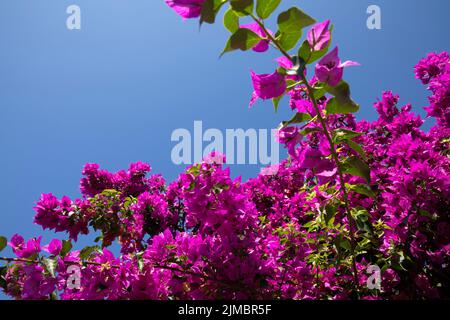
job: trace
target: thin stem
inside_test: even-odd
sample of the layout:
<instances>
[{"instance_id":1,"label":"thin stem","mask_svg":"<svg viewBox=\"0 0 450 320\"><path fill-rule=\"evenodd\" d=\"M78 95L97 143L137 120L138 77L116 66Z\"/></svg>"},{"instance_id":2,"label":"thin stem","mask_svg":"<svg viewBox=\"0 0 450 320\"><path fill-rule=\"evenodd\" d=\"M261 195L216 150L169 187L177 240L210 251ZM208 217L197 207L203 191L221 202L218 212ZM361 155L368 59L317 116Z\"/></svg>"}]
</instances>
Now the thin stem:
<instances>
[{"instance_id":1,"label":"thin stem","mask_svg":"<svg viewBox=\"0 0 450 320\"><path fill-rule=\"evenodd\" d=\"M0 261L13 262L23 262L34 263L38 263L38 261L26 259L20 258L12 258L0 257Z\"/></svg>"}]
</instances>

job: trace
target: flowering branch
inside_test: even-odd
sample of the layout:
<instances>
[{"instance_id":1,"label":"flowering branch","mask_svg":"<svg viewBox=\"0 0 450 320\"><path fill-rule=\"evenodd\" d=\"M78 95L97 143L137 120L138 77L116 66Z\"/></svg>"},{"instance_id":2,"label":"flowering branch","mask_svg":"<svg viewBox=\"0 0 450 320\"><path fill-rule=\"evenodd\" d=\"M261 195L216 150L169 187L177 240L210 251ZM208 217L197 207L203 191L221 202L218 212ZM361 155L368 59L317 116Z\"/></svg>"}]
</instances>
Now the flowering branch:
<instances>
[{"instance_id":1,"label":"flowering branch","mask_svg":"<svg viewBox=\"0 0 450 320\"><path fill-rule=\"evenodd\" d=\"M305 85L307 89L309 98L311 99L319 121L330 146L331 154L337 168L340 182L340 188L343 195L344 206L349 224L349 233L351 240L351 249L353 274L356 287L359 286L356 263L355 251L356 243L355 235L354 234L355 222L351 214L348 199L348 191L345 185L344 175L343 174L339 157L336 151L336 147L332 138L325 120L322 115L321 111L318 106L316 98L315 99L313 88L311 87L302 70L300 70L299 75L302 80L286 88L288 91L301 84ZM253 20L259 25L271 42L287 59L293 63L297 61L289 54L271 34L271 33L259 19L253 14L249 13ZM309 57L312 56L310 52Z\"/></svg>"}]
</instances>

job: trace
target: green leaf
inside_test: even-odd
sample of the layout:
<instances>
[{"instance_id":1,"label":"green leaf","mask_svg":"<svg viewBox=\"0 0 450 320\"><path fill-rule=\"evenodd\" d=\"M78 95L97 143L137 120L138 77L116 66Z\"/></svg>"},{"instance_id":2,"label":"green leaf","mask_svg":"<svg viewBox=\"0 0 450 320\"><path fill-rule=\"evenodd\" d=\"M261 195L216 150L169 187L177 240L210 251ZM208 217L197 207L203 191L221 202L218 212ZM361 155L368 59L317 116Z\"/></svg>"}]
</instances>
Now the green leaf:
<instances>
[{"instance_id":1,"label":"green leaf","mask_svg":"<svg viewBox=\"0 0 450 320\"><path fill-rule=\"evenodd\" d=\"M232 33L236 32L239 28L239 18L234 11L230 8L225 12L223 20L223 23L226 29L230 31Z\"/></svg>"},{"instance_id":2,"label":"green leaf","mask_svg":"<svg viewBox=\"0 0 450 320\"><path fill-rule=\"evenodd\" d=\"M279 42L282 47L287 51L295 47L302 35L302 29L306 27L315 23L316 21L308 15L296 7L293 7L288 10L281 13L278 17L278 24L279 32L277 33Z\"/></svg>"},{"instance_id":3,"label":"green leaf","mask_svg":"<svg viewBox=\"0 0 450 320\"><path fill-rule=\"evenodd\" d=\"M325 222L326 226L331 226L332 224L337 211L336 207L330 204L327 204L325 207L325 214L324 219L325 217ZM331 221L331 225L330 223Z\"/></svg>"},{"instance_id":4,"label":"green leaf","mask_svg":"<svg viewBox=\"0 0 450 320\"><path fill-rule=\"evenodd\" d=\"M57 259L55 258L43 258L42 262L46 268L46 269L52 277L55 277L55 272L57 265Z\"/></svg>"},{"instance_id":5,"label":"green leaf","mask_svg":"<svg viewBox=\"0 0 450 320\"><path fill-rule=\"evenodd\" d=\"M306 113L302 113L298 112L288 121L286 121L282 122L282 126L285 127L288 125L295 123L300 123L308 121L312 118L311 117L310 115Z\"/></svg>"},{"instance_id":6,"label":"green leaf","mask_svg":"<svg viewBox=\"0 0 450 320\"><path fill-rule=\"evenodd\" d=\"M348 251L351 251L351 245L349 241L350 240L345 239L340 242L340 247Z\"/></svg>"},{"instance_id":7,"label":"green leaf","mask_svg":"<svg viewBox=\"0 0 450 320\"><path fill-rule=\"evenodd\" d=\"M238 49L244 51L248 50L254 47L261 39L257 34L250 30L244 28L240 28L230 37L221 55Z\"/></svg>"},{"instance_id":8,"label":"green leaf","mask_svg":"<svg viewBox=\"0 0 450 320\"><path fill-rule=\"evenodd\" d=\"M341 81L336 87L325 86L327 91L335 97L331 99L327 102L326 110L328 114L345 114L357 112L359 110L359 106L351 99L350 87L345 81Z\"/></svg>"},{"instance_id":9,"label":"green leaf","mask_svg":"<svg viewBox=\"0 0 450 320\"><path fill-rule=\"evenodd\" d=\"M336 247L340 252L342 248L343 249L349 251L351 251L351 245L350 241L343 236L342 235L338 235L334 240L334 243Z\"/></svg>"},{"instance_id":10,"label":"green leaf","mask_svg":"<svg viewBox=\"0 0 450 320\"><path fill-rule=\"evenodd\" d=\"M200 25L204 22L211 24L213 24L215 21L215 16L216 16L214 8L215 5L214 4L215 0L206 0L202 7L200 19Z\"/></svg>"},{"instance_id":11,"label":"green leaf","mask_svg":"<svg viewBox=\"0 0 450 320\"><path fill-rule=\"evenodd\" d=\"M342 164L342 169L344 173L345 173L364 178L369 184L370 182L370 169L368 165L357 157L353 156L349 158Z\"/></svg>"},{"instance_id":12,"label":"green leaf","mask_svg":"<svg viewBox=\"0 0 450 320\"><path fill-rule=\"evenodd\" d=\"M94 252L100 252L100 247L98 246L89 246L84 248L80 251L80 255L79 256L81 260L85 260L89 259Z\"/></svg>"},{"instance_id":13,"label":"green leaf","mask_svg":"<svg viewBox=\"0 0 450 320\"><path fill-rule=\"evenodd\" d=\"M360 145L352 140L348 140L344 142L346 142L350 148L357 152L364 160L365 158L366 160L367 156L364 150L361 145Z\"/></svg>"},{"instance_id":14,"label":"green leaf","mask_svg":"<svg viewBox=\"0 0 450 320\"><path fill-rule=\"evenodd\" d=\"M275 10L278 6L280 4L281 0L257 0L256 11L256 12L261 19L267 19Z\"/></svg>"},{"instance_id":15,"label":"green leaf","mask_svg":"<svg viewBox=\"0 0 450 320\"><path fill-rule=\"evenodd\" d=\"M333 136L334 140L338 142L340 141L349 140L355 137L361 136L362 134L362 133L346 129L338 128L333 131Z\"/></svg>"},{"instance_id":16,"label":"green leaf","mask_svg":"<svg viewBox=\"0 0 450 320\"><path fill-rule=\"evenodd\" d=\"M299 55L305 62L306 64L310 64L316 61L324 56L328 51L328 47L323 49L319 51L310 51L309 42L305 41L300 48Z\"/></svg>"},{"instance_id":17,"label":"green leaf","mask_svg":"<svg viewBox=\"0 0 450 320\"><path fill-rule=\"evenodd\" d=\"M273 98L272 100L274 107L275 114L278 110L279 104L284 95L281 95L281 96Z\"/></svg>"},{"instance_id":18,"label":"green leaf","mask_svg":"<svg viewBox=\"0 0 450 320\"><path fill-rule=\"evenodd\" d=\"M286 11L281 13L278 17L278 26L281 33L296 33L300 31L305 27L309 26L315 23L317 21L296 7L293 7Z\"/></svg>"},{"instance_id":19,"label":"green leaf","mask_svg":"<svg viewBox=\"0 0 450 320\"><path fill-rule=\"evenodd\" d=\"M325 88L323 87L313 87L313 94L315 99L318 100L322 98L327 92Z\"/></svg>"},{"instance_id":20,"label":"green leaf","mask_svg":"<svg viewBox=\"0 0 450 320\"><path fill-rule=\"evenodd\" d=\"M363 209L353 208L351 214L355 220L357 226L360 231L364 231L370 233L372 232L372 228L369 219L369 215L366 209Z\"/></svg>"},{"instance_id":21,"label":"green leaf","mask_svg":"<svg viewBox=\"0 0 450 320\"><path fill-rule=\"evenodd\" d=\"M359 107L356 103L352 102L347 102L341 101L336 98L331 98L328 102L326 108L327 114L345 114L354 113L358 111Z\"/></svg>"},{"instance_id":22,"label":"green leaf","mask_svg":"<svg viewBox=\"0 0 450 320\"><path fill-rule=\"evenodd\" d=\"M238 15L239 16L246 16L253 12L254 5L254 1L252 0L231 0L230 3L231 7Z\"/></svg>"},{"instance_id":23,"label":"green leaf","mask_svg":"<svg viewBox=\"0 0 450 320\"><path fill-rule=\"evenodd\" d=\"M369 186L363 184L359 184L355 185L346 184L347 189L349 189L349 190L372 198L376 198L376 194L371 190Z\"/></svg>"},{"instance_id":24,"label":"green leaf","mask_svg":"<svg viewBox=\"0 0 450 320\"><path fill-rule=\"evenodd\" d=\"M306 40L305 40L300 47L298 51L298 56L301 58L307 63L311 53L311 49L308 41Z\"/></svg>"},{"instance_id":25,"label":"green leaf","mask_svg":"<svg viewBox=\"0 0 450 320\"><path fill-rule=\"evenodd\" d=\"M295 47L302 35L301 29L300 31L296 32L287 33L285 32L279 34L278 42L284 50L288 51Z\"/></svg>"},{"instance_id":26,"label":"green leaf","mask_svg":"<svg viewBox=\"0 0 450 320\"><path fill-rule=\"evenodd\" d=\"M7 245L7 238L2 236L0 236L0 252L5 249L5 248Z\"/></svg>"},{"instance_id":27,"label":"green leaf","mask_svg":"<svg viewBox=\"0 0 450 320\"><path fill-rule=\"evenodd\" d=\"M62 248L60 254L63 257L67 255L70 251L72 249L72 245L70 240L63 240L62 243Z\"/></svg>"}]
</instances>

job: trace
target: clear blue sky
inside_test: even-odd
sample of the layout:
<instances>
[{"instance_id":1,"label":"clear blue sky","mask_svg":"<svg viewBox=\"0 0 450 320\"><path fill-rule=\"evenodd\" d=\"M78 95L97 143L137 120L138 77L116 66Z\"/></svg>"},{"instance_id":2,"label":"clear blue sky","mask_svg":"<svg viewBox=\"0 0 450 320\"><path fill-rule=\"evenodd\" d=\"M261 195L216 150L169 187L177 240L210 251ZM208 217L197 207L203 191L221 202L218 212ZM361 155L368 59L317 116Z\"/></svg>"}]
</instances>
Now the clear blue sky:
<instances>
[{"instance_id":1,"label":"clear blue sky","mask_svg":"<svg viewBox=\"0 0 450 320\"><path fill-rule=\"evenodd\" d=\"M126 168L130 162L140 160L150 163L155 173L161 173L171 182L184 168L171 163L170 152L174 144L170 140L171 132L177 128L192 129L194 120L202 120L205 128L272 128L289 116L286 104L276 116L270 103L259 103L250 110L246 107L252 90L249 74L250 67L258 73L273 72L275 54L233 53L218 59L228 35L221 25L205 26L199 33L197 21L183 21L161 0L57 0L1 0L0 5L0 190L0 234L10 237L16 231L28 237L40 234L40 227L33 225L33 205L42 192L52 192L59 197L65 195L77 198L81 169L86 162L96 162L111 170ZM426 103L426 93L413 74L413 65L428 52L449 50L448 24L449 0L414 1L410 0L317 0L283 1L283 6L298 5L320 21L330 17L335 25L334 43L339 44L341 58L359 61L363 67L347 69L346 78L351 84L354 98L362 105L358 118L375 119L372 104L383 90L390 89L400 94L402 103L413 103L415 110L422 113L422 108ZM66 8L71 4L80 5L82 12L82 31L69 31L66 27ZM369 4L378 4L382 10L382 31L372 31L366 28L366 10ZM233 175L252 176L258 171L258 166L233 166ZM45 233L45 241L50 240L50 233Z\"/></svg>"}]
</instances>

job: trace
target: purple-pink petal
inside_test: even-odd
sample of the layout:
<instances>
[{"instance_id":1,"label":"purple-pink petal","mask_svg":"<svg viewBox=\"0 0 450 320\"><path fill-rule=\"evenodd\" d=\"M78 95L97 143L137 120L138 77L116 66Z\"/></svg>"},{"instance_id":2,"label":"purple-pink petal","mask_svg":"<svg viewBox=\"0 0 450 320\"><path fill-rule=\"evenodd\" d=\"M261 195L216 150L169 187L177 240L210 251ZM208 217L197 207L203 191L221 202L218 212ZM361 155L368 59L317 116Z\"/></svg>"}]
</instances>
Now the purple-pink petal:
<instances>
[{"instance_id":1,"label":"purple-pink petal","mask_svg":"<svg viewBox=\"0 0 450 320\"><path fill-rule=\"evenodd\" d=\"M172 8L177 14L186 19L195 18L199 17L201 13L202 7L204 3L207 0L165 0L166 4Z\"/></svg>"}]
</instances>

